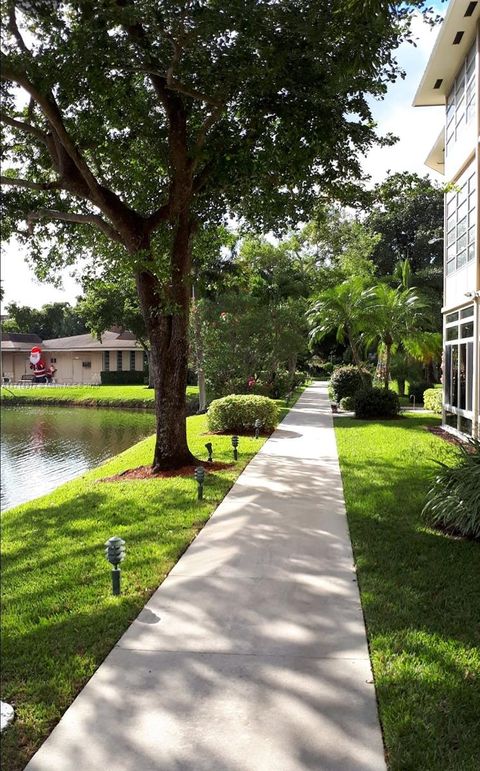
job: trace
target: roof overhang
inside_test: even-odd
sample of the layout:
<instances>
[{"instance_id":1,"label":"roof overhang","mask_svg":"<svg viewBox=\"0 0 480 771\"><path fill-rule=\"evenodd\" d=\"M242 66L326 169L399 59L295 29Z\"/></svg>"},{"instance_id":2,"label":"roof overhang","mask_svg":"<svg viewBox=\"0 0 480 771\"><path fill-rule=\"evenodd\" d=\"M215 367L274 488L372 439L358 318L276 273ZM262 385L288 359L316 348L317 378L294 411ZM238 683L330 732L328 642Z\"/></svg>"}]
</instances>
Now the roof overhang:
<instances>
[{"instance_id":1,"label":"roof overhang","mask_svg":"<svg viewBox=\"0 0 480 771\"><path fill-rule=\"evenodd\" d=\"M421 81L413 102L413 106L433 106L444 105L455 77L462 62L466 57L475 38L477 22L480 16L480 2L471 2L471 0L451 0Z\"/></svg>"},{"instance_id":2,"label":"roof overhang","mask_svg":"<svg viewBox=\"0 0 480 771\"><path fill-rule=\"evenodd\" d=\"M445 172L445 130L442 128L435 143L429 153L425 161L425 165L438 173L443 175Z\"/></svg>"}]
</instances>

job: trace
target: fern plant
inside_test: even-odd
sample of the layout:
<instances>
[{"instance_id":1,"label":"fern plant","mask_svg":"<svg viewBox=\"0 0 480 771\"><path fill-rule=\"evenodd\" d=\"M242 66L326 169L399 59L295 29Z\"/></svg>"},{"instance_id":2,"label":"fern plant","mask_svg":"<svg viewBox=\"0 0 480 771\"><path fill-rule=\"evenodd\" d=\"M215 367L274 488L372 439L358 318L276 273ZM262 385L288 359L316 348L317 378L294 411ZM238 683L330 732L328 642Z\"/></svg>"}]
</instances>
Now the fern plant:
<instances>
[{"instance_id":1,"label":"fern plant","mask_svg":"<svg viewBox=\"0 0 480 771\"><path fill-rule=\"evenodd\" d=\"M458 463L454 466L450 466L440 461L436 461L441 468L436 474L432 485L428 493L428 498L422 513L429 524L465 536L480 539L480 440L470 439L468 443L459 446L458 455Z\"/></svg>"}]
</instances>

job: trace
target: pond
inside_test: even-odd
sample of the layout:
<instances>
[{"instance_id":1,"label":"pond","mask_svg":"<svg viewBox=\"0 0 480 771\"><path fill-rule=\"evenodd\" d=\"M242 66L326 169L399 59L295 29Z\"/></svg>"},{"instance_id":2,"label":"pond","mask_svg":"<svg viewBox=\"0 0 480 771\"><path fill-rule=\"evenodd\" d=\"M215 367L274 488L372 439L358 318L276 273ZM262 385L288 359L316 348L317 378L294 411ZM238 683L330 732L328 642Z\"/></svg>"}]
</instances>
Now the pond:
<instances>
[{"instance_id":1,"label":"pond","mask_svg":"<svg viewBox=\"0 0 480 771\"><path fill-rule=\"evenodd\" d=\"M61 484L98 465L109 458L121 452L155 431L155 419L153 413L108 409L25 406L2 407L1 442L1 506L2 510L18 505L51 491Z\"/></svg>"}]
</instances>

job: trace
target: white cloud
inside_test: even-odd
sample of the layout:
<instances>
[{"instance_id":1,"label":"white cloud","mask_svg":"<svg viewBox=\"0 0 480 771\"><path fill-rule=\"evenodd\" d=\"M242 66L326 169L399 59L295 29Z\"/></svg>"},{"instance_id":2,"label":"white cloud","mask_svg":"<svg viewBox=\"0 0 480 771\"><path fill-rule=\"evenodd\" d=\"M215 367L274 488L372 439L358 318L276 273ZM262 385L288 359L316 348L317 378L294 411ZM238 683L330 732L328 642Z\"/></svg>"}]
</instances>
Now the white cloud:
<instances>
[{"instance_id":1,"label":"white cloud","mask_svg":"<svg viewBox=\"0 0 480 771\"><path fill-rule=\"evenodd\" d=\"M62 272L63 289L57 289L51 284L40 282L36 279L32 270L25 261L25 249L13 239L10 243L2 248L1 259L1 276L2 284L5 294L2 306L14 301L21 305L38 308L48 303L59 302L69 302L74 306L77 296L82 293L80 285L71 278L69 274L71 269Z\"/></svg>"},{"instance_id":2,"label":"white cloud","mask_svg":"<svg viewBox=\"0 0 480 771\"><path fill-rule=\"evenodd\" d=\"M364 159L363 168L372 178L373 183L385 178L388 172L409 171L422 175L429 174L433 179L440 180L442 176L425 167L425 160L434 143L444 123L444 107L413 107L412 103L438 32L438 26L433 30L417 16L413 24L413 30L416 40L416 47L404 42L398 50L397 57L400 65L406 73L405 79L401 79L391 86L383 102L371 102L373 113L381 134L392 133L399 137L399 141L392 147L374 148Z\"/></svg>"}]
</instances>

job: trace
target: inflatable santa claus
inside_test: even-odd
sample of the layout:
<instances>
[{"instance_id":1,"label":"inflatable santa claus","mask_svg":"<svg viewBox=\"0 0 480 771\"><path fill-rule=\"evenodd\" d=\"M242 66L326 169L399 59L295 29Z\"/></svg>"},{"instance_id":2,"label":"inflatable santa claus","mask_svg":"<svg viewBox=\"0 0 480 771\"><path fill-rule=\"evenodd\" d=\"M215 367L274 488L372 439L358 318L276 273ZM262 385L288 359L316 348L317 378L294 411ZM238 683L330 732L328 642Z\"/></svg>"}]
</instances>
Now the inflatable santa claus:
<instances>
[{"instance_id":1,"label":"inflatable santa claus","mask_svg":"<svg viewBox=\"0 0 480 771\"><path fill-rule=\"evenodd\" d=\"M42 358L42 352L40 346L35 346L31 349L30 358L30 367L33 371L33 376L32 381L35 383L44 383L51 382L55 369L54 367L46 367L45 361Z\"/></svg>"}]
</instances>

